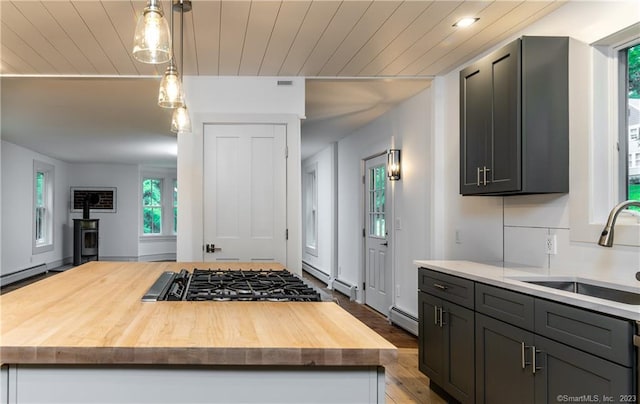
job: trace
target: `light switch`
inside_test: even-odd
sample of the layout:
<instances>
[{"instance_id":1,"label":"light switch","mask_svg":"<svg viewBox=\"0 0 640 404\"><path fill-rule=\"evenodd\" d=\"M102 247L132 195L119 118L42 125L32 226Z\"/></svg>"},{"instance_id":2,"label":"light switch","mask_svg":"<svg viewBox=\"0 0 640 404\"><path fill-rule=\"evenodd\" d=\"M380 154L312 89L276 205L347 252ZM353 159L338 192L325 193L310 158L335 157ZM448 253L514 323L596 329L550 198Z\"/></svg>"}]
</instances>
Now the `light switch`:
<instances>
[{"instance_id":1,"label":"light switch","mask_svg":"<svg viewBox=\"0 0 640 404\"><path fill-rule=\"evenodd\" d=\"M397 230L401 230L402 228L401 224L401 220L398 216L395 220L395 229Z\"/></svg>"}]
</instances>

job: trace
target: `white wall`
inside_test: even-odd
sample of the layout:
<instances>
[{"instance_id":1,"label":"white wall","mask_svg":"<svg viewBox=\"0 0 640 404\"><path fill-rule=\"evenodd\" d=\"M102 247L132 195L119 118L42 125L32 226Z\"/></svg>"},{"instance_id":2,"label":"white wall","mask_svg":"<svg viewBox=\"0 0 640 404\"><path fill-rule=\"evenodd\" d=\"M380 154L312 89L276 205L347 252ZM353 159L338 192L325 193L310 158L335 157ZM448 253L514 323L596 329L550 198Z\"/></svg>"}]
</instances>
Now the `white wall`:
<instances>
[{"instance_id":1,"label":"white wall","mask_svg":"<svg viewBox=\"0 0 640 404\"><path fill-rule=\"evenodd\" d=\"M593 174L592 169L602 174L610 171L611 160L605 156L606 167L577 166L579 161L591 162L591 153L608 153L592 146L593 137L601 134L591 132L594 119L589 89L604 78L591 76L593 53L589 50L586 57L578 56L571 61L572 76L585 73L573 71L578 67L586 71L587 80L571 87L571 178L569 195L537 195L510 197L462 197L458 194L459 172L459 89L458 74L467 64L461 65L449 74L438 78L434 86L439 105L434 123L435 143L440 146L435 150L437 207L433 215L439 223L434 229L445 241L436 244L432 258L453 259L463 258L479 261L501 260L546 268L552 273L599 274L632 280L640 262L640 251L638 247L618 246L608 249L596 245L597 237L586 237L587 242L571 241L580 238L574 234L581 229L571 218L577 209L589 210L594 205L589 189ZM506 43L522 35L566 35L588 43L601 39L640 20L640 2L570 2L548 16L509 39ZM543 251L547 234L557 234L558 255L549 256ZM609 189L595 189L594 193L607 194ZM603 217L607 212L599 212L595 216Z\"/></svg>"},{"instance_id":2,"label":"white wall","mask_svg":"<svg viewBox=\"0 0 640 404\"><path fill-rule=\"evenodd\" d=\"M138 254L139 217L140 213L139 169L137 165L109 164L72 164L69 171L69 187L117 187L116 213L103 213L92 211L90 217L100 219L99 246L99 255L101 260L137 260ZM82 218L82 213L71 213L67 210L69 229L69 236L72 240L73 218ZM69 243L67 254L72 255L72 243Z\"/></svg>"},{"instance_id":3,"label":"white wall","mask_svg":"<svg viewBox=\"0 0 640 404\"><path fill-rule=\"evenodd\" d=\"M136 165L104 164L72 164L53 159L17 145L2 141L2 185L2 250L0 274L4 275L46 263L49 269L71 262L73 254L73 218L82 218L82 213L70 213L70 187L117 187L116 213L91 212L91 217L100 219L100 260L132 260L175 259L175 237L139 242L141 209L140 168ZM54 237L54 251L32 255L33 159L55 166ZM175 179L176 169L160 169L159 173Z\"/></svg>"},{"instance_id":4,"label":"white wall","mask_svg":"<svg viewBox=\"0 0 640 404\"><path fill-rule=\"evenodd\" d=\"M304 248L304 241L302 247L302 261L333 278L337 273L335 266L335 260L337 252L335 235L336 227L336 185L335 181L336 159L335 159L337 144L334 143L302 162L302 193L306 191L306 173L310 167L316 167L317 199L318 224L317 255L309 254ZM306 222L303 211L302 234L306 234Z\"/></svg>"},{"instance_id":5,"label":"white wall","mask_svg":"<svg viewBox=\"0 0 640 404\"><path fill-rule=\"evenodd\" d=\"M0 275L5 275L42 264L49 264L49 267L60 265L63 259L70 256L63 248L67 242L66 238L67 216L69 199L68 164L48 157L8 142L2 141L1 153L2 177L2 237L1 241L3 253L1 259ZM53 230L54 250L33 255L32 251L33 229L33 169L34 159L54 166L54 213Z\"/></svg>"},{"instance_id":6,"label":"white wall","mask_svg":"<svg viewBox=\"0 0 640 404\"><path fill-rule=\"evenodd\" d=\"M394 297L393 305L417 317L417 270L411 261L419 257L430 256L430 213L432 201L432 162L429 156L433 154L431 150L432 128L432 89L427 89L393 109L371 123L338 142L338 279L353 285L362 285L363 273L363 245L362 230L363 226L362 160L368 157L385 151L393 146L402 150L402 177L400 181L388 183L388 198L391 198L393 207L388 218L393 268L393 283L399 287L399 295ZM400 225L397 229L397 219Z\"/></svg>"},{"instance_id":7,"label":"white wall","mask_svg":"<svg viewBox=\"0 0 640 404\"><path fill-rule=\"evenodd\" d=\"M289 239L287 243L287 260L285 264L293 273L301 273L301 197L300 120L304 115L304 101L305 91L303 78L267 77L197 77L189 76L184 79L186 97L191 114L193 134L178 134L178 181L181 200L186 201L179 210L178 219L180 226L177 241L177 260L182 261L201 261L203 257L202 249L203 241L203 179L203 128L205 123L269 123L286 125L288 154L287 165L287 224L289 232ZM277 86L277 80L291 80L292 86Z\"/></svg>"}]
</instances>

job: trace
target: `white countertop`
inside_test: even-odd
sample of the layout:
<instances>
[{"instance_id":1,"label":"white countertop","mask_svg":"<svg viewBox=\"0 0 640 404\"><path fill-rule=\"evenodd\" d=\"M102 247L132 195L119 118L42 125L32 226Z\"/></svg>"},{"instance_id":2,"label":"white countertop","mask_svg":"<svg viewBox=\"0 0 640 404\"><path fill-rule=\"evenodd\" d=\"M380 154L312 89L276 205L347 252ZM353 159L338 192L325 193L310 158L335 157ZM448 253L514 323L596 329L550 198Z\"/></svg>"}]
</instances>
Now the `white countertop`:
<instances>
[{"instance_id":1,"label":"white countertop","mask_svg":"<svg viewBox=\"0 0 640 404\"><path fill-rule=\"evenodd\" d=\"M507 266L490 265L468 261L447 261L415 260L414 264L420 267L424 267L452 275L544 298L584 308L633 320L640 321L640 305L631 305L579 294L524 282L526 280L544 280L577 281L630 292L640 293L640 287L633 285L638 283L632 273L629 274L629 282L625 284L619 281L604 280L588 277L564 275L549 275L546 270L531 268L518 268Z\"/></svg>"}]
</instances>

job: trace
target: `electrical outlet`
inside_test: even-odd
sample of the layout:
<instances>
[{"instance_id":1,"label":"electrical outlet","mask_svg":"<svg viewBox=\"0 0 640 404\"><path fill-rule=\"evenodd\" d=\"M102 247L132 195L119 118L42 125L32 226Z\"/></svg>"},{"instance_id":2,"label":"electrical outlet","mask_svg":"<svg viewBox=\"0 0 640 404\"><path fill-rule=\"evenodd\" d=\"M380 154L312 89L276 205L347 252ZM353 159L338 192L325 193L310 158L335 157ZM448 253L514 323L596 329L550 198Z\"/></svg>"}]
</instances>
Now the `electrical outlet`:
<instances>
[{"instance_id":1,"label":"electrical outlet","mask_svg":"<svg viewBox=\"0 0 640 404\"><path fill-rule=\"evenodd\" d=\"M456 229L455 232L455 243L458 244L462 244L460 232L460 230Z\"/></svg>"},{"instance_id":2,"label":"electrical outlet","mask_svg":"<svg viewBox=\"0 0 640 404\"><path fill-rule=\"evenodd\" d=\"M545 250L546 254L551 255L556 255L557 253L557 239L555 234L553 235L547 235L546 240L545 246Z\"/></svg>"}]
</instances>

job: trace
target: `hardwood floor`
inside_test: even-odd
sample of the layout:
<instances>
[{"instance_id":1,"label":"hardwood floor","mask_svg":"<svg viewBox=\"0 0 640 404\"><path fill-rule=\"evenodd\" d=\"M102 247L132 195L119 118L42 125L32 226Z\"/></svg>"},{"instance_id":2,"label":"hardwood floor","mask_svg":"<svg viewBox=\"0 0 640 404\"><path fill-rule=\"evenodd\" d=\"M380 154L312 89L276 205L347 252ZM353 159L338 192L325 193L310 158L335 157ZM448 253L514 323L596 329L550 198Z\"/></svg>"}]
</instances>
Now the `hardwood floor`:
<instances>
[{"instance_id":1,"label":"hardwood floor","mask_svg":"<svg viewBox=\"0 0 640 404\"><path fill-rule=\"evenodd\" d=\"M312 277L305 274L304 278L311 284L320 289L343 308L393 344L398 348L398 361L385 367L386 381L386 404L408 404L412 403L431 404L447 403L446 401L429 388L429 379L418 370L418 359L417 338L413 335L398 327L389 323L385 317L367 306L350 301L348 297L338 292L326 289L323 283ZM57 274L58 272L50 271L0 288L0 295Z\"/></svg>"},{"instance_id":2,"label":"hardwood floor","mask_svg":"<svg viewBox=\"0 0 640 404\"><path fill-rule=\"evenodd\" d=\"M418 342L417 337L396 326L389 323L385 316L367 306L352 301L346 296L340 293L326 288L324 283L309 275L304 274L304 278L311 284L320 289L327 294L339 305L397 347L398 351L398 358L397 362L385 368L386 380L386 404L416 403L427 404L446 403L446 401L429 388L429 379L418 370Z\"/></svg>"}]
</instances>

